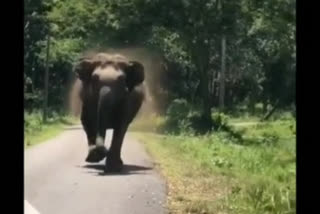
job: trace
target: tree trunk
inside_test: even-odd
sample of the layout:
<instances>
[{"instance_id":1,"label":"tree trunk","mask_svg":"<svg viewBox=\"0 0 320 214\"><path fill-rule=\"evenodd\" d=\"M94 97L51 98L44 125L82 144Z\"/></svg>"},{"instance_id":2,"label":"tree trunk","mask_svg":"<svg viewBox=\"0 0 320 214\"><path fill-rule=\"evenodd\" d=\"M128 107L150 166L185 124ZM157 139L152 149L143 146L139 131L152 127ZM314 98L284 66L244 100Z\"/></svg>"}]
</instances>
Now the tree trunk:
<instances>
[{"instance_id":1,"label":"tree trunk","mask_svg":"<svg viewBox=\"0 0 320 214\"><path fill-rule=\"evenodd\" d=\"M203 114L202 114L205 131L211 130L212 126L211 109L211 107L209 97L209 90L208 86L209 82L206 74L208 73L204 71L204 72L201 73L201 81L202 107Z\"/></svg>"},{"instance_id":2,"label":"tree trunk","mask_svg":"<svg viewBox=\"0 0 320 214\"><path fill-rule=\"evenodd\" d=\"M209 76L209 83L208 81L209 87L209 97L211 98L212 93L213 79L213 72L209 72L208 78Z\"/></svg>"},{"instance_id":3,"label":"tree trunk","mask_svg":"<svg viewBox=\"0 0 320 214\"><path fill-rule=\"evenodd\" d=\"M202 103L202 121L204 130L201 130L206 132L211 130L212 126L211 109L210 101L209 82L209 77L208 73L209 63L209 50L207 45L202 41L206 41L206 37L202 38L204 39L199 40L199 42L195 44L194 45L191 41L191 55L194 62L199 71L200 78L200 82L199 84L201 96Z\"/></svg>"},{"instance_id":4,"label":"tree trunk","mask_svg":"<svg viewBox=\"0 0 320 214\"><path fill-rule=\"evenodd\" d=\"M263 102L262 114L266 114L267 112L268 100L267 102L266 98L263 97L263 99L262 104Z\"/></svg>"},{"instance_id":5,"label":"tree trunk","mask_svg":"<svg viewBox=\"0 0 320 214\"><path fill-rule=\"evenodd\" d=\"M255 110L255 102L251 101L249 101L248 107L250 112L252 112L250 113L254 115L256 113Z\"/></svg>"},{"instance_id":6,"label":"tree trunk","mask_svg":"<svg viewBox=\"0 0 320 214\"><path fill-rule=\"evenodd\" d=\"M45 122L47 121L48 101L48 92L49 74L49 63L50 45L50 32L48 32L47 39L47 48L46 59L46 63L44 83L44 96L43 113L43 121Z\"/></svg>"},{"instance_id":7,"label":"tree trunk","mask_svg":"<svg viewBox=\"0 0 320 214\"><path fill-rule=\"evenodd\" d=\"M31 92L34 93L35 91L36 74L36 69L34 67L34 60L32 61L31 70L31 82L32 80Z\"/></svg>"},{"instance_id":8,"label":"tree trunk","mask_svg":"<svg viewBox=\"0 0 320 214\"><path fill-rule=\"evenodd\" d=\"M216 77L216 72L217 71L213 70L212 75L211 86L210 95L211 103L213 104L215 99L216 85L215 81Z\"/></svg>"},{"instance_id":9,"label":"tree trunk","mask_svg":"<svg viewBox=\"0 0 320 214\"><path fill-rule=\"evenodd\" d=\"M219 107L220 111L224 111L223 110L225 106L225 71L225 67L226 61L225 63L226 55L226 38L224 34L222 37L221 43L222 47L221 52L221 72L220 79L219 102Z\"/></svg>"},{"instance_id":10,"label":"tree trunk","mask_svg":"<svg viewBox=\"0 0 320 214\"><path fill-rule=\"evenodd\" d=\"M201 76L201 87L203 103L204 108L203 109L204 111L204 115L208 116L209 114L210 116L210 107L209 96L209 92L208 85L209 83L208 79L205 74L201 74L202 78Z\"/></svg>"},{"instance_id":11,"label":"tree trunk","mask_svg":"<svg viewBox=\"0 0 320 214\"><path fill-rule=\"evenodd\" d=\"M201 92L201 81L197 84L196 89L192 96L192 103L194 104L196 101L196 97L198 94L202 94L198 92Z\"/></svg>"}]
</instances>

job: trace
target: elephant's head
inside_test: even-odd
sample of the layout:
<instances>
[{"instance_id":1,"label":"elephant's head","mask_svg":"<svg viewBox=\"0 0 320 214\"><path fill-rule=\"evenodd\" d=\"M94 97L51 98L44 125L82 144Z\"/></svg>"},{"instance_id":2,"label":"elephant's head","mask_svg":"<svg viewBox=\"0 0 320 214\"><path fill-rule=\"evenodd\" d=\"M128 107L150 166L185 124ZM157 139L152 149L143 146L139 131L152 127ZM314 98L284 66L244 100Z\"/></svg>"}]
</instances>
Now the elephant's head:
<instances>
[{"instance_id":1,"label":"elephant's head","mask_svg":"<svg viewBox=\"0 0 320 214\"><path fill-rule=\"evenodd\" d=\"M144 68L142 64L136 61L130 61L123 56L119 55L111 55L103 53L99 53L92 57L88 58L84 58L79 61L74 68L74 70L77 74L83 86L80 96L85 106L83 111L84 115L89 115L98 119L98 126L101 130L107 126L110 128L114 126L114 118L117 118L117 122L121 123L121 118L122 117L117 117L115 112L119 112L120 109L128 109L125 103L129 101L130 108L134 109L135 105L140 102L139 98L131 98L136 97L134 94L135 86L141 85L144 80ZM93 112L99 113L95 117L90 114L86 112ZM129 121L131 118L122 118L124 120Z\"/></svg>"},{"instance_id":2,"label":"elephant's head","mask_svg":"<svg viewBox=\"0 0 320 214\"><path fill-rule=\"evenodd\" d=\"M100 89L103 86L107 86L113 88L123 89L126 88L129 92L137 85L141 84L144 80L144 68L142 64L136 61L130 61L123 56L119 55L111 55L103 53L100 53L90 58L82 58L76 65L74 69L78 76L81 81L85 84L91 83Z\"/></svg>"}]
</instances>

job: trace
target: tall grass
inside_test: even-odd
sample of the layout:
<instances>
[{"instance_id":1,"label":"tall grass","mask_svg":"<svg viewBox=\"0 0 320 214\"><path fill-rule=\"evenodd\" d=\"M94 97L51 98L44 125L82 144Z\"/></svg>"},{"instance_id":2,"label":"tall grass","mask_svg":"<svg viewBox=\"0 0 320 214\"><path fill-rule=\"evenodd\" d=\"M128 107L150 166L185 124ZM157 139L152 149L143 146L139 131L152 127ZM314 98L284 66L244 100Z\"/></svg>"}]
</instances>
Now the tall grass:
<instances>
[{"instance_id":1,"label":"tall grass","mask_svg":"<svg viewBox=\"0 0 320 214\"><path fill-rule=\"evenodd\" d=\"M192 177L194 185L198 186L193 193L182 191L174 193L177 197L173 197L172 205L179 203L181 207L171 206L183 213L215 213L222 212L242 214L255 214L260 213L284 214L295 213L296 203L296 196L295 178L296 172L295 121L287 116L280 119L264 123L257 123L256 125L233 127L233 131L241 133L242 141L225 131L219 130L203 136L197 136L187 131L183 131L178 134L139 134L140 139L144 141L150 153L156 157L160 163L162 170L171 172L166 176L179 177L173 180L184 180ZM220 185L221 189L228 189L227 194L218 200L214 192L220 188L215 186L214 191L210 191L209 187L205 185L204 179L209 178L213 182L222 176L225 183ZM184 173L178 174L183 169ZM190 195L189 199L186 194Z\"/></svg>"},{"instance_id":2,"label":"tall grass","mask_svg":"<svg viewBox=\"0 0 320 214\"><path fill-rule=\"evenodd\" d=\"M42 118L42 114L40 111L36 111L31 113L27 112L24 112L24 140L25 148L33 145L48 139L55 136L62 131L64 127L70 125L74 124L78 121L77 120L67 115L60 114L53 112L50 113L49 118L48 118L46 123L43 122Z\"/></svg>"}]
</instances>

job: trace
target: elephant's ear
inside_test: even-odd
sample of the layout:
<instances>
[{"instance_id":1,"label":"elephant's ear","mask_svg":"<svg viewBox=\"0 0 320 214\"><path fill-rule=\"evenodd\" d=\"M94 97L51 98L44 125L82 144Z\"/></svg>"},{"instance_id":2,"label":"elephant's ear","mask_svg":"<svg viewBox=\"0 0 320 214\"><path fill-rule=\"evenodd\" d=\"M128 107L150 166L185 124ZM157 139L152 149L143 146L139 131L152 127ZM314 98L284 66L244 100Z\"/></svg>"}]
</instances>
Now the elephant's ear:
<instances>
[{"instance_id":1,"label":"elephant's ear","mask_svg":"<svg viewBox=\"0 0 320 214\"><path fill-rule=\"evenodd\" d=\"M135 86L140 84L144 81L145 77L144 71L144 67L140 62L134 61L130 61L128 66L126 70L126 81L129 91L131 91Z\"/></svg>"},{"instance_id":2,"label":"elephant's ear","mask_svg":"<svg viewBox=\"0 0 320 214\"><path fill-rule=\"evenodd\" d=\"M81 59L74 67L74 72L78 75L79 79L85 82L89 81L94 70L97 65L97 62L90 59Z\"/></svg>"}]
</instances>

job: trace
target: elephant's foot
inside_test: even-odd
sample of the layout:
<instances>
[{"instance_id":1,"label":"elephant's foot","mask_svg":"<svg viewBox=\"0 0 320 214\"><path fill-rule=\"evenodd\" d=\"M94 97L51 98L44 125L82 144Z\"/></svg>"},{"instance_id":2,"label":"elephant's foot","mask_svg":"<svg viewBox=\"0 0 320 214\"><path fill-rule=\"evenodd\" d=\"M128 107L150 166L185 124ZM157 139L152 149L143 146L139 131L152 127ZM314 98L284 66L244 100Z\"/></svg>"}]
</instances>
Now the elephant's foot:
<instances>
[{"instance_id":1,"label":"elephant's foot","mask_svg":"<svg viewBox=\"0 0 320 214\"><path fill-rule=\"evenodd\" d=\"M113 158L108 156L106 160L106 163L105 172L120 172L123 168L123 162L120 157L120 159Z\"/></svg>"},{"instance_id":2,"label":"elephant's foot","mask_svg":"<svg viewBox=\"0 0 320 214\"><path fill-rule=\"evenodd\" d=\"M89 152L87 158L86 157L86 162L93 163L99 162L104 159L107 155L107 151L108 152L106 148L104 147L106 146L97 145L99 146L91 146L93 147L89 148Z\"/></svg>"}]
</instances>

